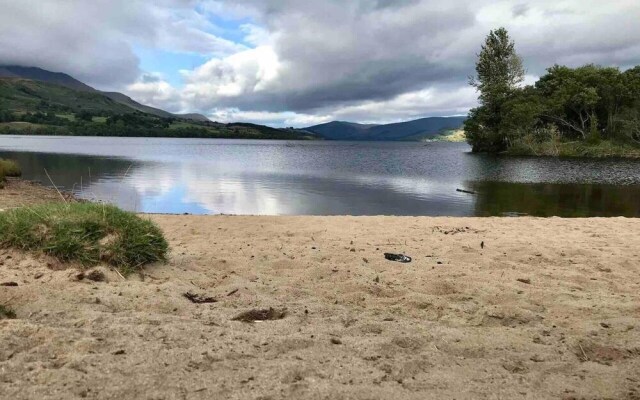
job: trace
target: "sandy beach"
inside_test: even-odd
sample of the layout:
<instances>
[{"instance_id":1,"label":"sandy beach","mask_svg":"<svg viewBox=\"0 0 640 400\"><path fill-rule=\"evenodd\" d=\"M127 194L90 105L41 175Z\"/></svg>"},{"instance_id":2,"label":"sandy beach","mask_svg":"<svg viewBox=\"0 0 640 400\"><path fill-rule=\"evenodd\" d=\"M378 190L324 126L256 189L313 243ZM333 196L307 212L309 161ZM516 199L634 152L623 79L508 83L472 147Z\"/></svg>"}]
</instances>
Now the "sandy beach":
<instances>
[{"instance_id":1,"label":"sandy beach","mask_svg":"<svg viewBox=\"0 0 640 400\"><path fill-rule=\"evenodd\" d=\"M149 266L142 273L123 280L117 273L100 266L107 280L79 279L77 266L63 265L54 260L6 249L0 251L0 282L14 286L0 286L0 303L13 308L18 318L0 320L0 397L4 399L281 399L468 399L487 398L640 399L640 222L633 219L336 217L144 216L159 223L172 247L169 263ZM271 308L274 319L250 323L234 320L242 312ZM385 260L383 252L399 252L412 256L413 262L405 264ZM216 302L195 304L183 294L190 293Z\"/></svg>"}]
</instances>

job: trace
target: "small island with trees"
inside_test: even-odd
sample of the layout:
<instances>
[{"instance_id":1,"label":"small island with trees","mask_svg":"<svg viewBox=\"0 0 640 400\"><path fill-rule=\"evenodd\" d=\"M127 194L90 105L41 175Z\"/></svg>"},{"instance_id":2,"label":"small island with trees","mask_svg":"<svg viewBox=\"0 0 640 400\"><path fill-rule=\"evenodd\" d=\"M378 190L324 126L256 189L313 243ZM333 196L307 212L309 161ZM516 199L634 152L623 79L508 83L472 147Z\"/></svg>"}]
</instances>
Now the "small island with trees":
<instances>
[{"instance_id":1,"label":"small island with trees","mask_svg":"<svg viewBox=\"0 0 640 400\"><path fill-rule=\"evenodd\" d=\"M478 56L476 67L476 76L470 79L470 84L479 90L479 106L471 110L464 126L467 140L474 152L479 152L516 155L593 157L629 157L640 158L640 66L623 71L614 67L603 67L591 64L576 68L554 65L534 85L523 85L525 73L522 61L515 51L515 45L503 27L490 32Z\"/></svg>"}]
</instances>

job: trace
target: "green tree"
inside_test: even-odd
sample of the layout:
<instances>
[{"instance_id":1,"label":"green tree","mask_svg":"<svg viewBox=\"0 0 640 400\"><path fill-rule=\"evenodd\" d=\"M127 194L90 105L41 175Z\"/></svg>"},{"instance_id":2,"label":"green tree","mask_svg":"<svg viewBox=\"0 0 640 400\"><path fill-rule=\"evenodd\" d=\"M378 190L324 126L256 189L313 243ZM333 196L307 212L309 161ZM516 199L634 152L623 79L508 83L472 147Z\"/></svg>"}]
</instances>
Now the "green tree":
<instances>
[{"instance_id":1,"label":"green tree","mask_svg":"<svg viewBox=\"0 0 640 400\"><path fill-rule=\"evenodd\" d=\"M476 75L470 79L470 84L478 90L480 106L472 111L465 125L465 131L469 142L473 147L473 151L480 151L497 152L505 150L508 145L508 135L500 129L503 116L503 106L517 91L519 85L524 81L524 70L522 61L515 51L515 44L510 38L505 27L490 32L481 48L476 65Z\"/></svg>"},{"instance_id":2,"label":"green tree","mask_svg":"<svg viewBox=\"0 0 640 400\"><path fill-rule=\"evenodd\" d=\"M617 130L618 116L628 99L630 94L623 75L617 68L605 68L593 65L587 65L574 69L557 65L548 69L547 73L535 84L542 97L546 99L548 108L544 117L558 126L568 136L577 136L584 140L593 132L606 132L610 137L614 137Z\"/></svg>"}]
</instances>

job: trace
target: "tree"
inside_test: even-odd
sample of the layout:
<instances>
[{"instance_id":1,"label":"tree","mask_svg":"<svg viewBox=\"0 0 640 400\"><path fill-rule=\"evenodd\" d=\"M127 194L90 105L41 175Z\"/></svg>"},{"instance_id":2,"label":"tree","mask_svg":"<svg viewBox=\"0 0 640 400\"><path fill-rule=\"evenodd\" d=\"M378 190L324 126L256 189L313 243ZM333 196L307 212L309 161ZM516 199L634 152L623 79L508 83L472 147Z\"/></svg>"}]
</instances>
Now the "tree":
<instances>
[{"instance_id":1,"label":"tree","mask_svg":"<svg viewBox=\"0 0 640 400\"><path fill-rule=\"evenodd\" d=\"M473 147L473 151L481 151L498 152L506 149L508 142L507 134L500 129L503 116L503 106L518 90L519 85L524 81L524 70L522 61L515 51L515 44L510 38L505 27L490 32L481 48L476 65L476 75L470 79L470 84L480 92L479 98L480 106L470 112L470 116L465 124L465 131L469 142Z\"/></svg>"}]
</instances>

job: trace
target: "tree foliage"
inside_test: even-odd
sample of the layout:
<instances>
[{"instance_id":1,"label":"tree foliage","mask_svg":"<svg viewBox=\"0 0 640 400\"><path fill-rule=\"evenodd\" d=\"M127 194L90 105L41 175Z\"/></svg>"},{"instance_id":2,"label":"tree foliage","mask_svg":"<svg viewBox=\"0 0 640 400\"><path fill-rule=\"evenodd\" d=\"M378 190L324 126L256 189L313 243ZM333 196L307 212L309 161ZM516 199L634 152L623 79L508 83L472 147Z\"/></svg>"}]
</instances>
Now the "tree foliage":
<instances>
[{"instance_id":1,"label":"tree foliage","mask_svg":"<svg viewBox=\"0 0 640 400\"><path fill-rule=\"evenodd\" d=\"M503 27L489 33L478 57L476 65L476 76L470 79L470 84L480 92L480 107L471 111L469 122L465 126L468 137L475 151L502 151L507 144L505 133L501 131L501 127L505 105L511 98L524 78L524 71L522 61L515 51L515 45Z\"/></svg>"},{"instance_id":2,"label":"tree foliage","mask_svg":"<svg viewBox=\"0 0 640 400\"><path fill-rule=\"evenodd\" d=\"M478 89L480 106L471 111L465 125L467 137L474 151L501 152L524 143L542 143L559 138L564 142L579 141L588 144L596 144L603 140L615 141L624 144L640 144L640 66L624 71L614 67L603 67L591 64L576 68L554 65L534 85L521 87L523 73L522 64L506 31L502 28L490 33L478 56L477 77L470 83Z\"/></svg>"}]
</instances>

